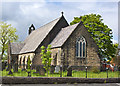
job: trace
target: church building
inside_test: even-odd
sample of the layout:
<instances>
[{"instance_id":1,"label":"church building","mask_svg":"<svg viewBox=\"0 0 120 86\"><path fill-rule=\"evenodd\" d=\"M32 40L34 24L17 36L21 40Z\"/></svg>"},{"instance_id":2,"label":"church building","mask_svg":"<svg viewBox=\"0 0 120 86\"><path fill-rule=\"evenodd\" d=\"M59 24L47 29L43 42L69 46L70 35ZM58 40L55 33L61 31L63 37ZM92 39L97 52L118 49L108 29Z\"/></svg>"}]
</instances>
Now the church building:
<instances>
[{"instance_id":1,"label":"church building","mask_svg":"<svg viewBox=\"0 0 120 86\"><path fill-rule=\"evenodd\" d=\"M62 12L62 16L48 23L37 29L36 30L33 24L29 27L28 34L27 38L22 42L16 43L9 43L8 54L8 63L14 64L18 64L20 69L21 66L22 68L22 64L27 64L28 57L30 57L31 62L32 60L32 65L42 65L42 60L40 54L42 45L46 47L49 43L51 45L51 49L52 55L51 53L51 58L53 58L51 65L57 66L55 65L70 66L84 66L82 67L88 66L90 67L95 66L100 67L100 58L98 53L98 49L99 49L97 45L86 28L85 27L82 21L81 21L78 23L73 25L69 25Z\"/></svg>"}]
</instances>

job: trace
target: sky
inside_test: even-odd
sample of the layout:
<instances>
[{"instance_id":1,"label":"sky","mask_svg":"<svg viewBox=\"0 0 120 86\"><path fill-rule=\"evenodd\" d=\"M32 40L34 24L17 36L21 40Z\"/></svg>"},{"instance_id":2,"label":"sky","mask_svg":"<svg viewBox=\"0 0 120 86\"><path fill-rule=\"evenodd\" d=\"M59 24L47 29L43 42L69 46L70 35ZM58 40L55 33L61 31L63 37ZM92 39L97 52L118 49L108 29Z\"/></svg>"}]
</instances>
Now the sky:
<instances>
[{"instance_id":1,"label":"sky","mask_svg":"<svg viewBox=\"0 0 120 86\"><path fill-rule=\"evenodd\" d=\"M9 24L10 24L17 29L17 31L16 33L19 37L19 41L23 41L28 35L28 29L32 23L33 24L34 24L36 29L40 27L61 16L61 12L63 11L65 17L69 24L72 20L73 21L74 16L75 17L77 17L93 13L102 15L103 21L108 27L112 29L113 33L113 42L116 43L118 42L118 0L83 0L62 0L29 0L31 1L24 0L18 1L20 0L5 0L1 2L0 5L1 10L0 11L1 21L3 21Z\"/></svg>"}]
</instances>

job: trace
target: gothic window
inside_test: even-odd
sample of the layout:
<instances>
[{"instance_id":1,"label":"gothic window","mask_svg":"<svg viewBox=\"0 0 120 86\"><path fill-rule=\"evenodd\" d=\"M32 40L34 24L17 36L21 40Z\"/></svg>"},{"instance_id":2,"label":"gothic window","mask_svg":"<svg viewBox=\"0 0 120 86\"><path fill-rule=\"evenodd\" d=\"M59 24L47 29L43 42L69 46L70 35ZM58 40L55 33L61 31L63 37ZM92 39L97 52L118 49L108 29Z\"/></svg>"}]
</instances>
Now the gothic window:
<instances>
[{"instance_id":1,"label":"gothic window","mask_svg":"<svg viewBox=\"0 0 120 86\"><path fill-rule=\"evenodd\" d=\"M86 56L86 41L84 37L83 36L79 36L81 37L77 39L76 44L76 57L83 58L87 57Z\"/></svg>"}]
</instances>

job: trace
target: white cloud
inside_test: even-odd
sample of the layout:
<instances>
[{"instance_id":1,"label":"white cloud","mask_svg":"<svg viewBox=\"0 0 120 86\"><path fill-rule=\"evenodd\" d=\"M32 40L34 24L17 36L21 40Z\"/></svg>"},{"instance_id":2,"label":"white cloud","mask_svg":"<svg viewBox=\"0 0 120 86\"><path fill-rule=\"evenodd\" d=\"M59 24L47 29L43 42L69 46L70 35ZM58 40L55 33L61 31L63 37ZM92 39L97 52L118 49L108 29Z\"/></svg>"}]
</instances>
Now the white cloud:
<instances>
[{"instance_id":1,"label":"white cloud","mask_svg":"<svg viewBox=\"0 0 120 86\"><path fill-rule=\"evenodd\" d=\"M47 8L45 3L34 3L32 4L27 5L25 4L21 4L20 7L21 15L24 16L25 20L28 20L30 24L31 23L35 23L34 22L38 24L41 24L45 21L49 21L47 20L51 19L53 13L55 13L50 10L52 9Z\"/></svg>"},{"instance_id":2,"label":"white cloud","mask_svg":"<svg viewBox=\"0 0 120 86\"><path fill-rule=\"evenodd\" d=\"M85 4L85 1L82 5L82 2L78 7L78 9L82 10L89 11L96 9L95 6L96 8L96 3L94 2L86 2Z\"/></svg>"},{"instance_id":3,"label":"white cloud","mask_svg":"<svg viewBox=\"0 0 120 86\"><path fill-rule=\"evenodd\" d=\"M36 15L36 14L40 14L40 13L38 13L37 11L41 10L41 8L45 6L45 2L41 2L41 3L33 3L33 4L32 3L27 3L27 4L20 4L20 9L22 13L23 13L24 15L31 15L32 14L32 15L35 14ZM37 13L36 12L37 12ZM41 14L42 14L42 13Z\"/></svg>"}]
</instances>

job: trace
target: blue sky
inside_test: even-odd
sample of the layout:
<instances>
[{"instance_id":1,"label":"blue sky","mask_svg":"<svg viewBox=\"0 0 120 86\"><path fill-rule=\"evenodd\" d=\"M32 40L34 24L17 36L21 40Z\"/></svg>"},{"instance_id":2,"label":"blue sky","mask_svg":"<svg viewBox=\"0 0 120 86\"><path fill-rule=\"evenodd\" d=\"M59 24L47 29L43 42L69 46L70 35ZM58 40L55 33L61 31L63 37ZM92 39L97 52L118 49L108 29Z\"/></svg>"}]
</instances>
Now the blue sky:
<instances>
[{"instance_id":1,"label":"blue sky","mask_svg":"<svg viewBox=\"0 0 120 86\"><path fill-rule=\"evenodd\" d=\"M61 16L61 11L63 11L65 17L69 24L73 19L75 17L79 17L79 16L88 14L92 13L99 14L101 15L104 21L103 21L108 27L112 29L113 33L113 38L114 43L118 42L118 0L109 0L99 2L98 0L83 0L85 1L77 0L57 0L35 0L27 1L21 0L21 2L20 2L17 0L9 0L9 3L8 0L4 0L3 2L2 0L2 21L6 22L10 24L17 29L17 33L15 33L19 35L19 40L22 41L25 39L28 34L28 29L31 24L34 24L36 28L38 28L43 25Z\"/></svg>"}]
</instances>

